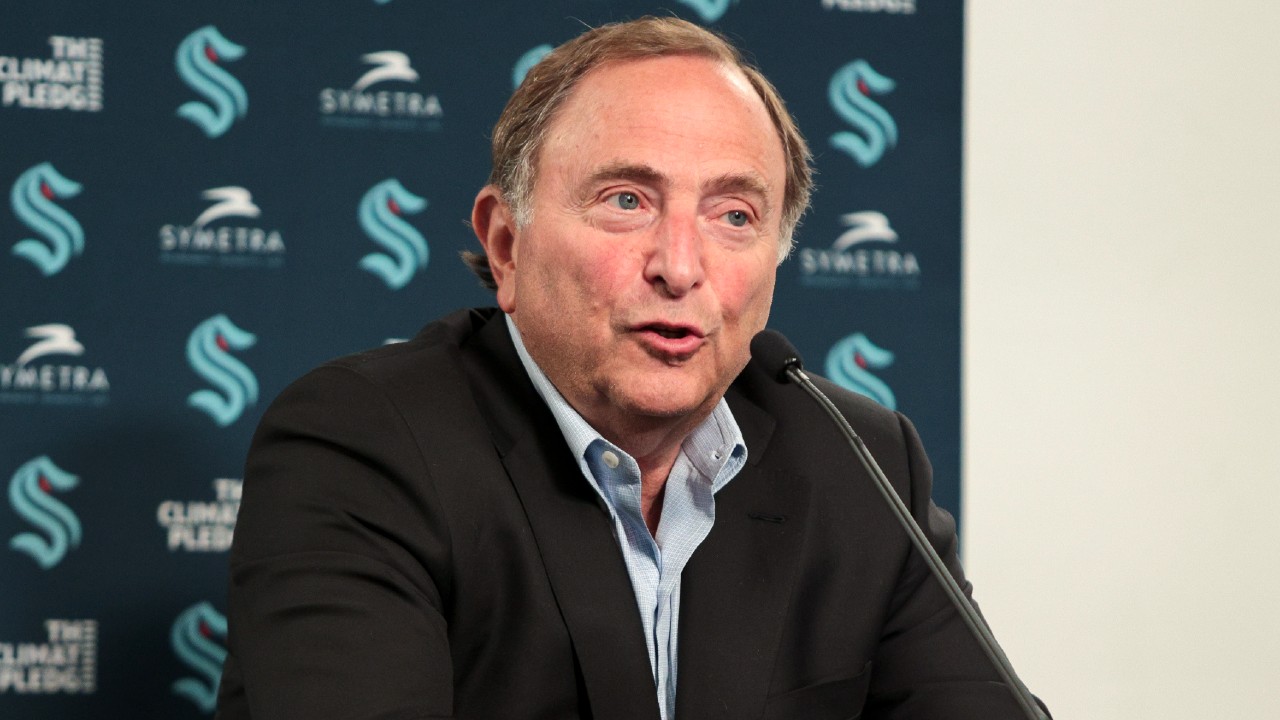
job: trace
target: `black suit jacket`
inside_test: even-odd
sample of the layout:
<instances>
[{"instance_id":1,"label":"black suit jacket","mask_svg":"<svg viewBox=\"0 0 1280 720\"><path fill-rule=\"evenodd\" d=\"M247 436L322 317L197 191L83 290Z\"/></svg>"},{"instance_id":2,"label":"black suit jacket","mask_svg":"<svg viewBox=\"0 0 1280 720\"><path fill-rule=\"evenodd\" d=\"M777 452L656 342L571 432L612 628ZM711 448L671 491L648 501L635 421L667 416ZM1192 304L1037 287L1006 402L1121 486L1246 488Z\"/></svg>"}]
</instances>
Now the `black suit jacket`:
<instances>
[{"instance_id":1,"label":"black suit jacket","mask_svg":"<svg viewBox=\"0 0 1280 720\"><path fill-rule=\"evenodd\" d=\"M228 650L217 713L221 720L292 718L658 720L659 710L634 595L607 514L578 469L552 416L528 380L498 311L473 309L429 325L414 340L329 362L286 389L266 413L250 451L231 559ZM797 388L779 385L752 364L726 395L748 446L748 464L716 497L716 523L683 572L676 720L843 720L853 718L1016 718L1019 711L863 471L820 409ZM930 467L912 426L901 416L819 379L868 445L962 585L953 521L930 502Z\"/></svg>"}]
</instances>

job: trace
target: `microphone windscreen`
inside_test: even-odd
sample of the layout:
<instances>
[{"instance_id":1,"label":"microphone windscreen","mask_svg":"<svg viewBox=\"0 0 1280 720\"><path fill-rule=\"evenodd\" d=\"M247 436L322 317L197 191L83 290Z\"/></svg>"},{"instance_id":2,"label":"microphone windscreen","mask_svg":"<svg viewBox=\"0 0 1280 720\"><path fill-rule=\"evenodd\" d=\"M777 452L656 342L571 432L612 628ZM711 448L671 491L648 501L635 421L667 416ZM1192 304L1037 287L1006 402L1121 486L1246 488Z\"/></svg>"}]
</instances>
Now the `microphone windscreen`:
<instances>
[{"instance_id":1,"label":"microphone windscreen","mask_svg":"<svg viewBox=\"0 0 1280 720\"><path fill-rule=\"evenodd\" d=\"M790 367L802 368L802 360L798 351L783 334L775 330L765 329L755 335L750 344L750 352L753 359L761 365L765 372L781 383L789 382L787 371Z\"/></svg>"}]
</instances>

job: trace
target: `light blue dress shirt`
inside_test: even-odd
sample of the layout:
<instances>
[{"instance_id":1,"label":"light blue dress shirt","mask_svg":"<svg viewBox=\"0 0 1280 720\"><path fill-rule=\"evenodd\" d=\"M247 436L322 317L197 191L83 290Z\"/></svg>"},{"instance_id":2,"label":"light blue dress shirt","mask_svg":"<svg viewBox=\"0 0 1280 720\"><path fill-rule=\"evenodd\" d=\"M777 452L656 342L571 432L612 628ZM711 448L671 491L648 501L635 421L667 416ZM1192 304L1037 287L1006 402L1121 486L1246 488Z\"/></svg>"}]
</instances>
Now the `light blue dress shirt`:
<instances>
[{"instance_id":1,"label":"light blue dress shirt","mask_svg":"<svg viewBox=\"0 0 1280 720\"><path fill-rule=\"evenodd\" d=\"M708 418L689 434L668 477L656 538L649 533L641 509L641 475L636 460L595 431L568 403L527 353L518 331L508 315L506 321L517 352L536 389L550 409L586 480L606 504L634 591L650 659L662 720L673 719L676 689L681 574L690 557L711 530L715 515L714 495L738 473L746 462L747 450L739 428L725 400L721 399Z\"/></svg>"}]
</instances>

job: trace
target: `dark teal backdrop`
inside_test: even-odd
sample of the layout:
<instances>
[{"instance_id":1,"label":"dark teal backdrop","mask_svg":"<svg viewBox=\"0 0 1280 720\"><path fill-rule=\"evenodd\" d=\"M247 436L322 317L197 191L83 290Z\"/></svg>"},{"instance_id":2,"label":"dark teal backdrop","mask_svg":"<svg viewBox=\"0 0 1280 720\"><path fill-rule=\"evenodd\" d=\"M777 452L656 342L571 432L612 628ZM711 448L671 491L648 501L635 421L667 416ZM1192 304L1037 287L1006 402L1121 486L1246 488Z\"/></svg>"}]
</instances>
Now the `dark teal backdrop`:
<instances>
[{"instance_id":1,"label":"dark teal backdrop","mask_svg":"<svg viewBox=\"0 0 1280 720\"><path fill-rule=\"evenodd\" d=\"M290 380L327 358L411 335L428 320L459 307L492 302L456 257L475 243L464 221L488 171L488 132L518 77L542 52L592 25L650 14L673 14L720 29L743 47L786 96L815 152L819 186L793 256L781 267L772 325L790 335L811 368L908 414L917 424L935 462L938 501L955 512L959 506L960 212L962 5L958 0L587 0L529 3L496 0L119 3L20 0L6 4L0 26L0 386L0 477L9 492L0 507L0 718L198 718L209 713L225 636L225 568L247 442L264 407Z\"/></svg>"}]
</instances>

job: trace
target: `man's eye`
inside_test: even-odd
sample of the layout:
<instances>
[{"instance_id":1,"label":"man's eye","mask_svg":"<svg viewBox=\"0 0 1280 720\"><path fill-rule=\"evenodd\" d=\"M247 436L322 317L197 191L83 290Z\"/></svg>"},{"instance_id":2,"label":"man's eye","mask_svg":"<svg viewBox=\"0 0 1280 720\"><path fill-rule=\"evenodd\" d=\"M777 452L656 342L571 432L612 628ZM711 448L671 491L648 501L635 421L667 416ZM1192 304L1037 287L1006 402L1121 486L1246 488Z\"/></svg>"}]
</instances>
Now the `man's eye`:
<instances>
[{"instance_id":1,"label":"man's eye","mask_svg":"<svg viewBox=\"0 0 1280 720\"><path fill-rule=\"evenodd\" d=\"M745 227L749 222L749 216L744 212L740 210L734 210L728 212L723 216L729 223L735 227Z\"/></svg>"},{"instance_id":2,"label":"man's eye","mask_svg":"<svg viewBox=\"0 0 1280 720\"><path fill-rule=\"evenodd\" d=\"M624 210L633 210L638 208L640 204L640 200L637 194L629 192L620 192L609 197L607 201Z\"/></svg>"}]
</instances>

